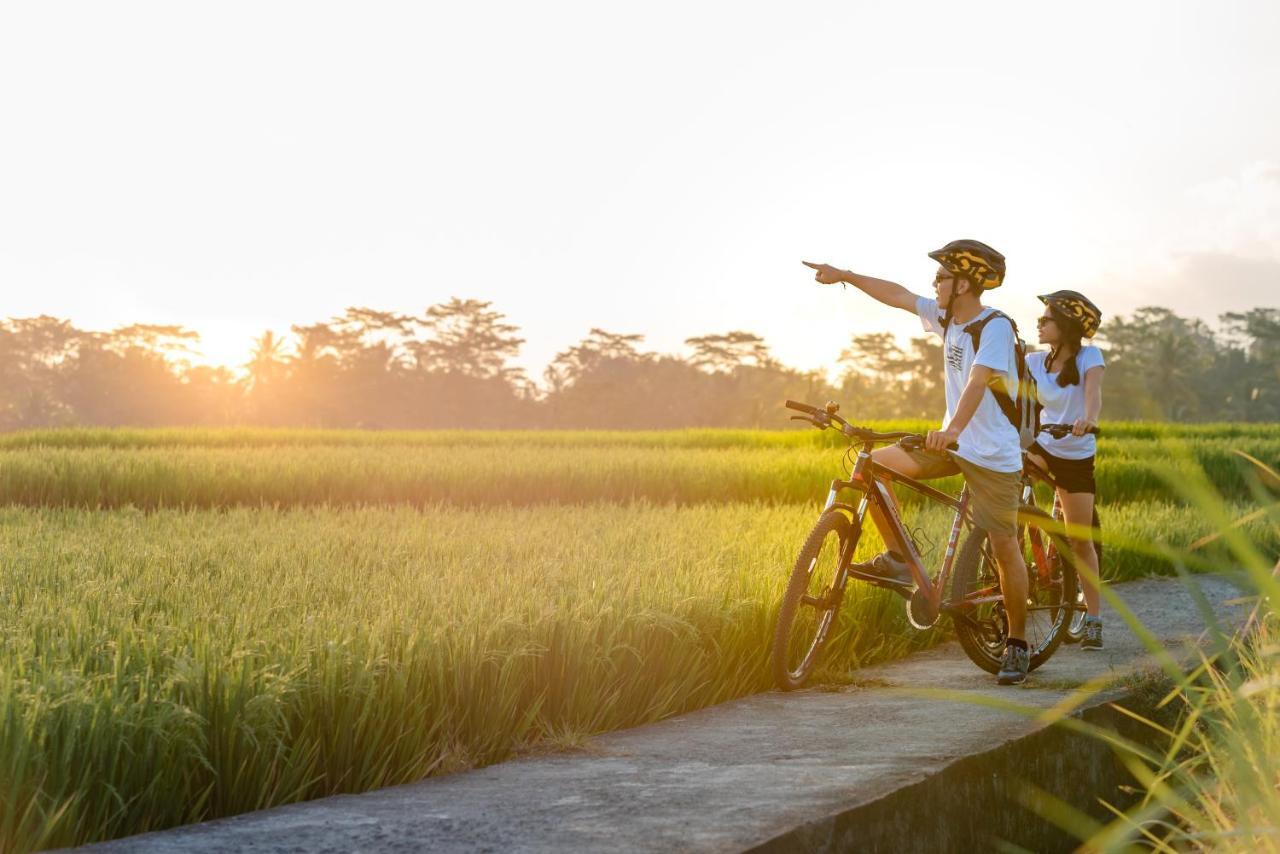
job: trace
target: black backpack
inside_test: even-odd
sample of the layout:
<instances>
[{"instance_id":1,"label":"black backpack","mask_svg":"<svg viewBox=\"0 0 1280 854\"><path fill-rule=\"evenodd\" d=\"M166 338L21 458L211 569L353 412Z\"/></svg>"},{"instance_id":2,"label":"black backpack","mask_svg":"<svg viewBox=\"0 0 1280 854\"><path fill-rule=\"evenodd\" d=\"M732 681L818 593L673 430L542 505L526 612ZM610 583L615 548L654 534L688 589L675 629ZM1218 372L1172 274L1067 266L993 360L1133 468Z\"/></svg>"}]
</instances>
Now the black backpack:
<instances>
[{"instance_id":1,"label":"black backpack","mask_svg":"<svg viewBox=\"0 0 1280 854\"><path fill-rule=\"evenodd\" d=\"M1015 322L1000 310L993 310L990 314L964 327L964 331L970 335L976 355L979 348L983 328L992 320L998 317L1006 319L1011 325L1014 338L1014 353L1017 369L1017 394L1011 398L1000 379L993 376L988 388L1003 413L1018 432L1020 444L1023 449L1029 447L1035 440L1039 425L1040 408L1033 378L1026 367L1027 346L1021 337Z\"/></svg>"}]
</instances>

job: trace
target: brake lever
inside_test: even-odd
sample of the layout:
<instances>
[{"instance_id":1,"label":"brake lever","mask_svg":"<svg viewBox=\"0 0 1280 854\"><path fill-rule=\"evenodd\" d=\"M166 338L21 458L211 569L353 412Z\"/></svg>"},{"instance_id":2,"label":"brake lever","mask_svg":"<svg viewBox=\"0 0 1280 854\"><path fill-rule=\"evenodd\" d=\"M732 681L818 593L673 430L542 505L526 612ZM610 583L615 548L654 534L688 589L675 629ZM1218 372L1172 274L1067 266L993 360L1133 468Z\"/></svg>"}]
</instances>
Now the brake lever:
<instances>
[{"instance_id":1,"label":"brake lever","mask_svg":"<svg viewBox=\"0 0 1280 854\"><path fill-rule=\"evenodd\" d=\"M790 416L790 420L800 420L808 422L813 426L819 429L825 429L825 426L821 424L814 418L804 415Z\"/></svg>"}]
</instances>

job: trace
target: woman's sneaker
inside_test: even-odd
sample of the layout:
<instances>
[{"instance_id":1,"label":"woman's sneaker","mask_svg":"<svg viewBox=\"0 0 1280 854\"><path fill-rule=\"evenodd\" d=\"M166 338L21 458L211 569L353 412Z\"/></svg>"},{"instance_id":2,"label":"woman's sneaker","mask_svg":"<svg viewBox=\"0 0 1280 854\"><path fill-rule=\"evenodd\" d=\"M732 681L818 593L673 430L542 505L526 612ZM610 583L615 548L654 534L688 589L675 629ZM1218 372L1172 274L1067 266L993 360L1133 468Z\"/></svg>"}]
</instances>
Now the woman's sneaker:
<instances>
[{"instance_id":1,"label":"woman's sneaker","mask_svg":"<svg viewBox=\"0 0 1280 854\"><path fill-rule=\"evenodd\" d=\"M1029 670L1029 652L1027 648L1010 644L1006 648L998 678L998 685L1012 685L1022 683L1027 677Z\"/></svg>"},{"instance_id":2,"label":"woman's sneaker","mask_svg":"<svg viewBox=\"0 0 1280 854\"><path fill-rule=\"evenodd\" d=\"M1087 617L1085 622L1084 631L1084 636L1081 642L1081 648L1085 650L1095 651L1104 649L1102 634L1102 623L1099 618Z\"/></svg>"}]
</instances>

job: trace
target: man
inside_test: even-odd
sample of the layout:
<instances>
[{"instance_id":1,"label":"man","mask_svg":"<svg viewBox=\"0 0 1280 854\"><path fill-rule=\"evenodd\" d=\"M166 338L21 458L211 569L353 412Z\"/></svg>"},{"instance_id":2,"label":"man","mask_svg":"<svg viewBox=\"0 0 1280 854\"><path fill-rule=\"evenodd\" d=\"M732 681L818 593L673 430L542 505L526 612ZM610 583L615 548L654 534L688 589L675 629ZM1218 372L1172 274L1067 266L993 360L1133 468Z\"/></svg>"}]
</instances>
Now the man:
<instances>
[{"instance_id":1,"label":"man","mask_svg":"<svg viewBox=\"0 0 1280 854\"><path fill-rule=\"evenodd\" d=\"M977 526L986 530L998 565L1009 626L1007 645L998 679L1000 685L1024 682L1029 668L1029 653L1025 637L1028 577L1016 532L1022 462L1019 432L993 396L992 387L999 383L1011 397L1015 394L1018 374L1013 326L1003 315L992 318L983 325L978 350L965 327L981 322L996 310L982 305L982 294L1001 285L1005 274L1005 256L977 240L957 240L929 254L939 264L934 281L935 299L912 293L899 284L818 263L802 262L816 271L815 279L822 284L851 284L883 304L918 315L925 329L943 338L946 414L942 429L928 432L925 450L908 451L897 445L878 448L872 456L883 466L915 479L932 479L960 473L965 477ZM873 572L905 581L911 578L904 558L890 549L869 563ZM947 452L950 443L959 443L959 451Z\"/></svg>"}]
</instances>

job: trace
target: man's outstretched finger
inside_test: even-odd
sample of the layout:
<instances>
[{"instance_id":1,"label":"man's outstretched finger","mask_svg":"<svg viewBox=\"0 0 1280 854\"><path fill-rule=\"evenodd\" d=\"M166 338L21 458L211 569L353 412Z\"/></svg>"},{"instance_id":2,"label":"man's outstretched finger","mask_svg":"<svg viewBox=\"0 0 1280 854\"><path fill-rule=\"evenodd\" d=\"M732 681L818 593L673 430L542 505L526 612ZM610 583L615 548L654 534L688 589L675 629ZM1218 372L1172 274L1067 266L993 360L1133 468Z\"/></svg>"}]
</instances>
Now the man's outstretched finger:
<instances>
[{"instance_id":1,"label":"man's outstretched finger","mask_svg":"<svg viewBox=\"0 0 1280 854\"><path fill-rule=\"evenodd\" d=\"M810 262L802 260L802 264L806 266L816 270L820 270L823 265Z\"/></svg>"}]
</instances>

